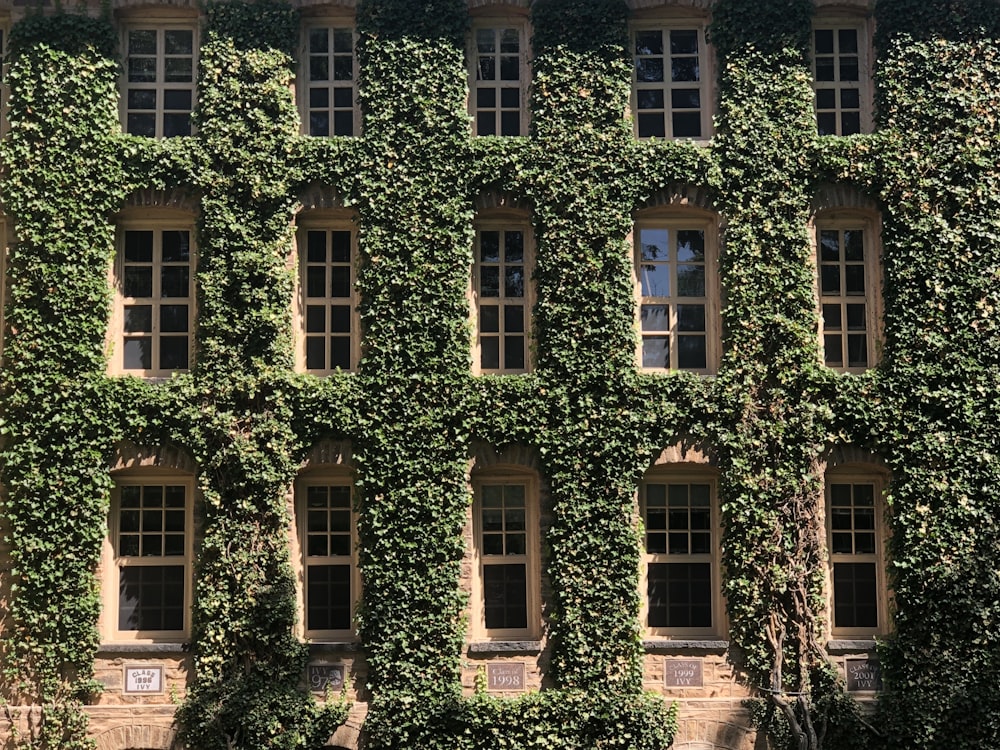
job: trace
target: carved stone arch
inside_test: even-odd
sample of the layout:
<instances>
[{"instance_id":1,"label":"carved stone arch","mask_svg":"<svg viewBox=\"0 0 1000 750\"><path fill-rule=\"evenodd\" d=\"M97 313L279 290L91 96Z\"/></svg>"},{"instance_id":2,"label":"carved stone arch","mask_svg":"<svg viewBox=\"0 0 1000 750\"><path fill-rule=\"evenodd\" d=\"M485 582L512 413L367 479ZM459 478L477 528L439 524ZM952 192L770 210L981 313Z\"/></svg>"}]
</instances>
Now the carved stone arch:
<instances>
[{"instance_id":1,"label":"carved stone arch","mask_svg":"<svg viewBox=\"0 0 1000 750\"><path fill-rule=\"evenodd\" d=\"M343 210L349 208L343 195L333 187L319 182L312 182L299 194L299 213L307 211L320 210Z\"/></svg>"},{"instance_id":2,"label":"carved stone arch","mask_svg":"<svg viewBox=\"0 0 1000 750\"><path fill-rule=\"evenodd\" d=\"M501 9L508 8L516 8L529 9L531 0L468 0L468 9L472 11L483 8L489 8L497 6Z\"/></svg>"},{"instance_id":3,"label":"carved stone arch","mask_svg":"<svg viewBox=\"0 0 1000 750\"><path fill-rule=\"evenodd\" d=\"M478 441L473 443L470 453L470 471L474 472L489 471L500 468L517 468L540 473L539 469L540 463L537 450L531 447L515 444L505 446L502 450L498 450L488 443Z\"/></svg>"},{"instance_id":4,"label":"carved stone arch","mask_svg":"<svg viewBox=\"0 0 1000 750\"><path fill-rule=\"evenodd\" d=\"M115 446L110 463L110 471L117 472L141 469L165 469L195 475L198 470L197 465L192 457L180 448L172 445L158 446L138 445L128 441L123 441Z\"/></svg>"},{"instance_id":5,"label":"carved stone arch","mask_svg":"<svg viewBox=\"0 0 1000 750\"><path fill-rule=\"evenodd\" d=\"M703 441L698 441L688 437L683 437L676 442L663 448L648 468L687 464L718 469L718 457L713 446Z\"/></svg>"},{"instance_id":6,"label":"carved stone arch","mask_svg":"<svg viewBox=\"0 0 1000 750\"><path fill-rule=\"evenodd\" d=\"M827 452L824 458L824 471L839 469L851 468L878 473L885 476L889 475L890 471L882 457L865 449L852 445L837 445Z\"/></svg>"},{"instance_id":7,"label":"carved stone arch","mask_svg":"<svg viewBox=\"0 0 1000 750\"><path fill-rule=\"evenodd\" d=\"M691 717L686 720L681 719L679 730L675 743L671 746L673 750L740 750L746 746L748 738L752 731L746 726L735 721L700 717Z\"/></svg>"},{"instance_id":8,"label":"carved stone arch","mask_svg":"<svg viewBox=\"0 0 1000 750\"><path fill-rule=\"evenodd\" d=\"M293 0L292 6L299 9L316 8L345 9L354 10L356 7L356 0Z\"/></svg>"},{"instance_id":9,"label":"carved stone arch","mask_svg":"<svg viewBox=\"0 0 1000 750\"><path fill-rule=\"evenodd\" d=\"M200 210L200 200L198 195L192 190L181 188L171 188L162 190L150 189L137 190L127 196L122 207L122 211L131 211L141 209L166 209L180 211L194 215L198 214Z\"/></svg>"},{"instance_id":10,"label":"carved stone arch","mask_svg":"<svg viewBox=\"0 0 1000 750\"><path fill-rule=\"evenodd\" d=\"M814 0L814 4L816 11L822 12L841 11L858 14L869 13L873 12L874 8L874 4L873 0Z\"/></svg>"},{"instance_id":11,"label":"carved stone arch","mask_svg":"<svg viewBox=\"0 0 1000 750\"><path fill-rule=\"evenodd\" d=\"M352 446L350 441L344 440L337 441L329 439L323 439L312 446L306 453L299 469L305 471L316 469L336 467L352 470L354 469Z\"/></svg>"},{"instance_id":12,"label":"carved stone arch","mask_svg":"<svg viewBox=\"0 0 1000 750\"><path fill-rule=\"evenodd\" d=\"M846 210L873 215L877 215L881 209L875 199L851 185L842 183L822 183L814 194L811 204L811 210L814 215L819 212L835 210Z\"/></svg>"},{"instance_id":13,"label":"carved stone arch","mask_svg":"<svg viewBox=\"0 0 1000 750\"><path fill-rule=\"evenodd\" d=\"M687 183L674 183L651 195L637 210L643 211L657 209L681 208L688 209L699 209L719 215L719 211L711 200L709 191L706 187Z\"/></svg>"},{"instance_id":14,"label":"carved stone arch","mask_svg":"<svg viewBox=\"0 0 1000 750\"><path fill-rule=\"evenodd\" d=\"M121 10L132 13L134 9L142 8L148 10L155 5L157 11L161 11L162 6L149 0L112 0L112 10L117 11ZM182 11L176 14L180 17L184 16L193 17L198 11L200 7L200 0L169 0L169 4L165 6L171 10ZM189 9L192 12L186 14L182 12ZM134 17L139 18L138 12Z\"/></svg>"},{"instance_id":15,"label":"carved stone arch","mask_svg":"<svg viewBox=\"0 0 1000 750\"><path fill-rule=\"evenodd\" d=\"M532 204L527 200L506 192L495 190L484 190L475 197L473 204L475 213L509 211L520 212L530 214L533 210Z\"/></svg>"},{"instance_id":16,"label":"carved stone arch","mask_svg":"<svg viewBox=\"0 0 1000 750\"><path fill-rule=\"evenodd\" d=\"M132 724L109 729L96 737L96 750L174 750L178 747L175 730L169 727L146 724Z\"/></svg>"},{"instance_id":17,"label":"carved stone arch","mask_svg":"<svg viewBox=\"0 0 1000 750\"><path fill-rule=\"evenodd\" d=\"M665 2L665 0L626 0L626 4L630 11L649 10L670 10L672 11L692 9L706 13L710 11L715 0L688 0L669 2Z\"/></svg>"}]
</instances>

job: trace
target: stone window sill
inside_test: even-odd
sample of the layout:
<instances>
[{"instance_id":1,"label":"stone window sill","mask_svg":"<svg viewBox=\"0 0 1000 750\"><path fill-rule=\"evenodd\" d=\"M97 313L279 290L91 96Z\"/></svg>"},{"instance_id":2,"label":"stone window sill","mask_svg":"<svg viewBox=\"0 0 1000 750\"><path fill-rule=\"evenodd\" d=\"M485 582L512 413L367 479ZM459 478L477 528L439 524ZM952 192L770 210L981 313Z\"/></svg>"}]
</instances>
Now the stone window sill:
<instances>
[{"instance_id":1,"label":"stone window sill","mask_svg":"<svg viewBox=\"0 0 1000 750\"><path fill-rule=\"evenodd\" d=\"M693 652L708 653L723 653L729 649L729 640L713 639L673 639L657 638L655 639L645 639L642 644L645 651L651 653Z\"/></svg>"},{"instance_id":2,"label":"stone window sill","mask_svg":"<svg viewBox=\"0 0 1000 750\"><path fill-rule=\"evenodd\" d=\"M526 640L522 641L484 641L469 643L467 651L470 655L477 654L485 655L488 654L538 654L541 650L541 642L536 640Z\"/></svg>"}]
</instances>

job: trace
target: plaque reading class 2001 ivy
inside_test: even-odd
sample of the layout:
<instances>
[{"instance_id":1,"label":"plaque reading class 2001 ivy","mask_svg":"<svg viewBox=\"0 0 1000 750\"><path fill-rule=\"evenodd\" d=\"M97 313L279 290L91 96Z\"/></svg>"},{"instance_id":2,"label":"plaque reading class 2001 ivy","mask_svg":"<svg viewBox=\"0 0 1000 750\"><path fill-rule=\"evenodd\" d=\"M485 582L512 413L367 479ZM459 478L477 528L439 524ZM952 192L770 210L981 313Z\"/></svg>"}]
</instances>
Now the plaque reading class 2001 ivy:
<instances>
[{"instance_id":1,"label":"plaque reading class 2001 ivy","mask_svg":"<svg viewBox=\"0 0 1000 750\"><path fill-rule=\"evenodd\" d=\"M882 690L881 667L877 659L871 658L845 659L845 673L848 692L878 692Z\"/></svg>"}]
</instances>

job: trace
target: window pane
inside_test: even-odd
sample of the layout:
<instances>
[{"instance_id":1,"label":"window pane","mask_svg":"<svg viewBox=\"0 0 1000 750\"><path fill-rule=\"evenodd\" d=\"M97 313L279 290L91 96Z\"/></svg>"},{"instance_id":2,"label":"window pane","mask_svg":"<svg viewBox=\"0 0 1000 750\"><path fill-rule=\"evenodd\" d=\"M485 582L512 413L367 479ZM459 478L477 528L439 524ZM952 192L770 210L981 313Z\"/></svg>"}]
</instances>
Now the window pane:
<instances>
[{"instance_id":1,"label":"window pane","mask_svg":"<svg viewBox=\"0 0 1000 750\"><path fill-rule=\"evenodd\" d=\"M484 606L485 624L488 629L507 628L527 628L527 598L526 569L524 564L511 564L497 565L484 565L483 572Z\"/></svg>"}]
</instances>

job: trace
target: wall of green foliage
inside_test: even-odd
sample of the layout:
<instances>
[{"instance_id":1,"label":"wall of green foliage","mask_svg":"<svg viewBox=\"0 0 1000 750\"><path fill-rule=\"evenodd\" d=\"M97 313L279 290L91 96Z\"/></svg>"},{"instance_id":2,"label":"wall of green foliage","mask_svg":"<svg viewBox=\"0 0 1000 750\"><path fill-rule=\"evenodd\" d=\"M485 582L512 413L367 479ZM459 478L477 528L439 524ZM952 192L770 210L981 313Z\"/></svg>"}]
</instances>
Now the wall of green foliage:
<instances>
[{"instance_id":1,"label":"wall of green foliage","mask_svg":"<svg viewBox=\"0 0 1000 750\"><path fill-rule=\"evenodd\" d=\"M711 35L720 58L716 135L711 146L635 140L624 117L630 85L626 6L622 0L536 0L532 7L532 136L471 139L466 104L464 0L358 0L362 137L323 139L300 137L290 84L300 19L287 4L270 1L209 4L202 36L196 136L156 142L118 133L116 33L109 19L32 15L11 30L9 120L0 195L19 239L11 249L0 415L14 594L2 639L4 699L45 706L46 722L17 741L22 747L79 750L89 746L83 705L92 694L100 601L94 571L106 531L110 460L118 441L179 446L197 461L204 508L192 634L195 677L177 717L181 736L192 750L320 747L347 713L342 702L316 703L298 687L308 650L291 635L296 598L287 547L285 494L308 447L324 437L350 440L355 451L365 600L359 620L372 698L365 730L375 748L595 747L660 750L674 737L676 713L642 690L634 494L650 458L683 436L706 440L718 453L731 653L745 680L769 698L750 707L777 747L876 748L1000 747L998 521L1000 229L1000 9L991 1L878 0L877 133L849 138L816 137L808 68L810 0L716 0ZM464 598L458 586L467 503L467 460L473 440L534 446L551 490L553 515L544 562L551 586L549 689L514 700L460 696ZM861 721L822 648L824 555L817 518L820 457L840 443L864 446L884 457L892 471L890 544L896 632L881 649L885 687L874 732ZM634 211L673 183L704 187L726 220L721 259L725 353L717 378L636 374L629 233ZM178 188L198 197L198 331L195 369L161 384L106 376L105 346L115 213L140 188ZM881 366L864 376L839 376L820 366L808 230L811 198L821 180L853 184L879 201L883 216L885 339ZM320 379L293 373L289 248L297 197L314 181L333 187L359 217L364 355L359 372ZM488 188L531 202L537 245L535 371L523 377L470 377L467 286L475 195ZM819 737L794 736L807 717Z\"/></svg>"}]
</instances>

